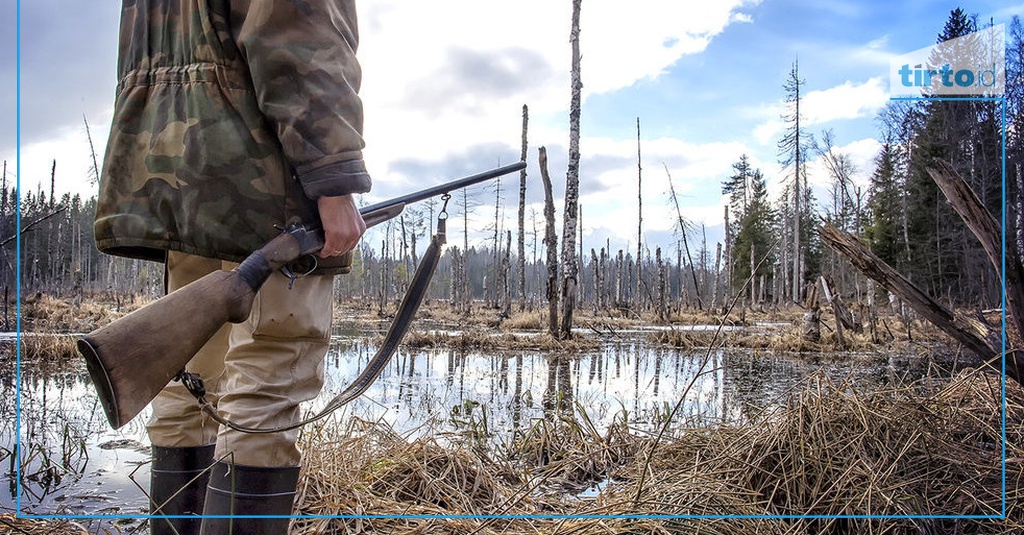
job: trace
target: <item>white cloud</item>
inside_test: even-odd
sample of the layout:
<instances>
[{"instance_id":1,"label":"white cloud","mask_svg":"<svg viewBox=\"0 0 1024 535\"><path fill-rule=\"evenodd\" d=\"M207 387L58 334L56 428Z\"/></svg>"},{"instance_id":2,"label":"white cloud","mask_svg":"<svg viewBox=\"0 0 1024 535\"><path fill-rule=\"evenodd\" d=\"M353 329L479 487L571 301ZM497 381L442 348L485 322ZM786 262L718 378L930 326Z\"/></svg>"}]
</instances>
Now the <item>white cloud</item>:
<instances>
[{"instance_id":1,"label":"white cloud","mask_svg":"<svg viewBox=\"0 0 1024 535\"><path fill-rule=\"evenodd\" d=\"M47 140L23 145L20 151L20 182L22 191L36 191L41 187L48 197L50 188L51 170L56 159L55 184L58 195L63 193L80 194L88 198L96 193L96 187L89 182L90 170L93 164L84 124L73 127L64 127L54 131ZM110 125L110 114L90 122L90 129L95 148L99 165L102 165L103 152ZM0 155L7 162L8 186L12 187L16 178L15 153Z\"/></svg>"},{"instance_id":2,"label":"white cloud","mask_svg":"<svg viewBox=\"0 0 1024 535\"><path fill-rule=\"evenodd\" d=\"M670 195L667 166L683 216L698 225L702 222L709 226L720 225L723 215L720 183L731 171L731 165L748 149L739 142L694 144L671 138L662 138L651 140L641 140L644 232L673 231L677 223L677 213ZM622 243L635 242L638 200L636 150L636 140L615 140L603 138L589 138L581 142L585 157L600 158L611 163L603 168L593 164L587 166L586 176L580 178L599 184L580 197L586 213L601 214L599 218L584 219L585 229L609 229Z\"/></svg>"},{"instance_id":3,"label":"white cloud","mask_svg":"<svg viewBox=\"0 0 1024 535\"><path fill-rule=\"evenodd\" d=\"M401 158L440 158L483 140L500 141L518 148L522 104L530 105L532 140L544 138L536 133L558 127L558 141L564 143L570 79L570 3L538 0L504 3L446 0L435 2L401 2L397 0L377 0L359 4L361 41L359 53L364 75L362 93L366 114L367 161L372 174L382 176L389 172L386 163ZM582 5L581 41L584 96L628 88L639 80L656 78L683 55L699 53L731 23L751 20L738 10L753 3L749 0L733 0L693 5L673 0L641 0L629 3L603 2Z\"/></svg>"},{"instance_id":4,"label":"white cloud","mask_svg":"<svg viewBox=\"0 0 1024 535\"><path fill-rule=\"evenodd\" d=\"M737 12L748 2L737 0L695 3L673 0L638 0L630 3L612 2L601 2L583 5L581 17L581 46L584 51L584 75L591 81L585 83L593 93L601 93L629 86L643 78L655 78L682 56L702 52L713 37L722 32L730 23L749 20L749 16Z\"/></svg>"},{"instance_id":5,"label":"white cloud","mask_svg":"<svg viewBox=\"0 0 1024 535\"><path fill-rule=\"evenodd\" d=\"M884 35L848 52L845 56L867 64L883 66L887 71L890 59L896 54L888 50L890 39L890 35Z\"/></svg>"},{"instance_id":6,"label":"white cloud","mask_svg":"<svg viewBox=\"0 0 1024 535\"><path fill-rule=\"evenodd\" d=\"M840 119L851 119L873 115L888 102L888 94L881 77L874 77L861 84L855 84L848 81L838 86L823 90L811 91L804 97L802 110L808 126Z\"/></svg>"},{"instance_id":7,"label":"white cloud","mask_svg":"<svg viewBox=\"0 0 1024 535\"><path fill-rule=\"evenodd\" d=\"M824 124L836 120L861 118L875 115L888 101L888 94L881 77L873 77L862 83L856 84L849 81L831 88L807 92L802 98L801 109L801 126L808 127ZM755 126L752 132L756 140L763 145L771 145L776 144L787 124L780 118L786 110L785 105L780 101L770 104L766 104L758 108L758 113L769 118Z\"/></svg>"}]
</instances>

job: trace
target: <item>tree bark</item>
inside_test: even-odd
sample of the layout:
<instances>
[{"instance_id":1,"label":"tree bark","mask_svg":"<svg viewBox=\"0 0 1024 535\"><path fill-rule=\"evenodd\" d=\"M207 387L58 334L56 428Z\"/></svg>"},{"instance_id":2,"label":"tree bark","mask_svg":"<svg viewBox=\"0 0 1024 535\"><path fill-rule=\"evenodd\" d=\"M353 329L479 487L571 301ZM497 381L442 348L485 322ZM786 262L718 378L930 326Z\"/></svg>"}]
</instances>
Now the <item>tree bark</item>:
<instances>
[{"instance_id":1,"label":"tree bark","mask_svg":"<svg viewBox=\"0 0 1024 535\"><path fill-rule=\"evenodd\" d=\"M569 112L569 127L570 133L568 166L566 178L565 204L562 245L563 282L562 287L562 310L560 334L563 339L570 339L575 304L578 269L576 254L576 231L578 212L579 176L580 148L579 150L582 87L581 76L581 58L579 45L581 0L573 0L573 6L570 39L572 52L571 63L571 98Z\"/></svg>"},{"instance_id":2,"label":"tree bark","mask_svg":"<svg viewBox=\"0 0 1024 535\"><path fill-rule=\"evenodd\" d=\"M551 181L547 167L547 156L545 147L539 147L539 164L545 196L544 214L546 222L544 243L547 250L547 283L546 288L549 310L548 325L551 336L558 338L558 293L557 289L558 273L557 237L555 229L553 196Z\"/></svg>"},{"instance_id":3,"label":"tree bark","mask_svg":"<svg viewBox=\"0 0 1024 535\"><path fill-rule=\"evenodd\" d=\"M643 248L642 231L642 176L641 153L641 140L640 119L638 116L636 121L637 131L637 160L638 180L637 184L638 198L638 215L637 238L637 286L636 290L638 298L638 308L643 308L642 277L642 252Z\"/></svg>"},{"instance_id":4,"label":"tree bark","mask_svg":"<svg viewBox=\"0 0 1024 535\"><path fill-rule=\"evenodd\" d=\"M819 342L821 337L820 319L821 313L817 297L817 286L813 285L809 290L807 298L807 309L803 315L801 325L801 335L803 340L814 343Z\"/></svg>"},{"instance_id":5,"label":"tree bark","mask_svg":"<svg viewBox=\"0 0 1024 535\"><path fill-rule=\"evenodd\" d=\"M518 224L518 260L517 265L519 288L519 310L524 311L526 307L526 286L525 263L525 218L527 174L525 167L520 173ZM526 161L528 148L527 138L528 120L528 107L524 103L522 113L521 161Z\"/></svg>"}]
</instances>

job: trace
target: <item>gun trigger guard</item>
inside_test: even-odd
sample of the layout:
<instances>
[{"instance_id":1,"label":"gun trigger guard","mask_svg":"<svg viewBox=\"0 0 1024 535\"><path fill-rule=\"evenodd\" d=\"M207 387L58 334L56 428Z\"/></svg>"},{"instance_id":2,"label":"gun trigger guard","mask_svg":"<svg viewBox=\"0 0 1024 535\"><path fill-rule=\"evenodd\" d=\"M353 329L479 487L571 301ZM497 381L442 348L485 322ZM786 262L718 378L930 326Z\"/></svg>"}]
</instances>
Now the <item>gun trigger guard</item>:
<instances>
[{"instance_id":1,"label":"gun trigger guard","mask_svg":"<svg viewBox=\"0 0 1024 535\"><path fill-rule=\"evenodd\" d=\"M310 254L280 268L281 272L289 279L289 291L293 287L295 280L305 277L313 273L318 266L318 262L315 256ZM308 259L309 268L306 267L306 262L302 261Z\"/></svg>"}]
</instances>

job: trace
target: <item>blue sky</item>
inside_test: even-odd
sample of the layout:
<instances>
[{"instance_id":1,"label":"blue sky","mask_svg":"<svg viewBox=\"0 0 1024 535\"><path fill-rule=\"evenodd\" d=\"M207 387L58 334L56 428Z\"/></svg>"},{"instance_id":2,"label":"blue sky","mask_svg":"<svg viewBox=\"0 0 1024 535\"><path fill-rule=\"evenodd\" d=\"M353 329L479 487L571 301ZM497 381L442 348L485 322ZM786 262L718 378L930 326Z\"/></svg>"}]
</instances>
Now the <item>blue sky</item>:
<instances>
[{"instance_id":1,"label":"blue sky","mask_svg":"<svg viewBox=\"0 0 1024 535\"><path fill-rule=\"evenodd\" d=\"M968 4L941 1L825 2L786 0L692 2L675 0L583 0L582 38L584 99L583 107L581 181L585 246L636 247L636 118L641 118L645 240L672 249L673 216L664 165L668 167L686 217L708 227L711 248L720 235L723 202L719 187L742 152L767 175L771 193L783 185L776 145L780 132L784 80L797 57L804 85L807 129L814 134L833 129L836 145L858 164L858 179L866 183L877 147L874 117L888 99L888 58L931 45L955 6L999 25L1024 12L1024 2L979 0ZM569 64L569 1L529 0L514 2L376 0L359 2L368 166L376 181L367 203L518 159L522 104L530 105L529 215L541 213L542 192L536 161L537 146L547 145L558 213L562 212L568 138ZM25 0L21 5L22 179L27 189L47 178L52 160L58 159L58 189L89 193L95 188L87 180L89 157L81 116L88 115L97 149L102 153L113 99L118 3L111 0ZM14 162L14 0L0 0L0 32L9 42L1 57L0 114L6 127L0 135L0 157ZM479 192L475 229L493 222L493 193ZM505 228L515 228L517 180L506 180ZM827 178L811 165L811 183L820 184Z\"/></svg>"}]
</instances>

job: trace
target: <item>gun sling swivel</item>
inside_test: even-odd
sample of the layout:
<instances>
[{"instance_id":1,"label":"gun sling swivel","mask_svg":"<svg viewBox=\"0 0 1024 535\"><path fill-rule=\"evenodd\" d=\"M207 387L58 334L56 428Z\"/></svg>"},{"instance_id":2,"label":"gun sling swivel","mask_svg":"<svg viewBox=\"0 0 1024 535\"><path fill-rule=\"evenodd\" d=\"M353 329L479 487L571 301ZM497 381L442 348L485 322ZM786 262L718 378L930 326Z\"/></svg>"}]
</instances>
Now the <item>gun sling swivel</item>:
<instances>
[{"instance_id":1,"label":"gun sling swivel","mask_svg":"<svg viewBox=\"0 0 1024 535\"><path fill-rule=\"evenodd\" d=\"M438 217L437 230L414 275L409 287L406 292L395 318L392 322L383 342L359 376L344 390L328 402L322 410L313 416L293 424L270 428L257 428L240 425L222 416L218 411L205 397L205 388L202 381L197 374L183 370L176 377L198 401L203 411L220 424L240 432L256 434L276 433L291 430L321 419L363 394L377 378L390 360L411 324L427 290L433 274L439 262L442 247L446 240L447 203L451 195L446 194L441 197L444 203Z\"/></svg>"}]
</instances>

